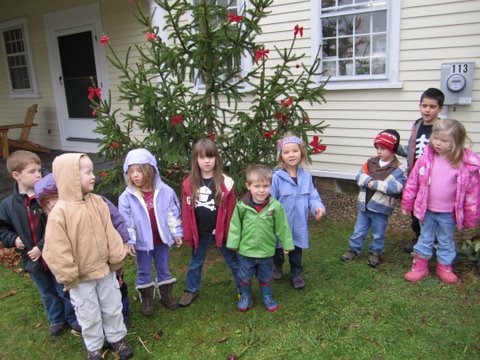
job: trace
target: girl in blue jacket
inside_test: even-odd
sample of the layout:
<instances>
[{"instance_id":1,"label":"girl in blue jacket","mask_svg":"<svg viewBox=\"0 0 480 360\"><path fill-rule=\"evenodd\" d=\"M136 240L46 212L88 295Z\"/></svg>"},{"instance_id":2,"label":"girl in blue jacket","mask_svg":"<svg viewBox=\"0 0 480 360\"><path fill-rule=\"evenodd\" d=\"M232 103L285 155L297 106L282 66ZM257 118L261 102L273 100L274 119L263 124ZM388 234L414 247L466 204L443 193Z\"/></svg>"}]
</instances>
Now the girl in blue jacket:
<instances>
[{"instance_id":1,"label":"girl in blue jacket","mask_svg":"<svg viewBox=\"0 0 480 360\"><path fill-rule=\"evenodd\" d=\"M303 167L307 159L307 154L302 139L289 133L277 144L278 156L278 166L274 171L270 193L284 206L292 233L294 241L295 249L289 252L289 259L292 285L296 289L302 289L306 286L302 275L303 271L302 260L302 250L309 248L308 225L309 210L316 220L320 220L326 211L319 194L313 183L312 177ZM282 248L277 248L274 257L274 263L273 278L277 280L283 278L282 267L285 260Z\"/></svg>"},{"instance_id":2,"label":"girl in blue jacket","mask_svg":"<svg viewBox=\"0 0 480 360\"><path fill-rule=\"evenodd\" d=\"M163 305L170 309L176 308L178 303L172 297L172 287L176 280L171 274L169 267L169 248L176 243L179 247L182 243L183 231L181 222L179 201L174 191L161 180L156 160L152 154L146 149L136 149L130 151L126 157L123 168L128 188L119 196L119 210L125 220L130 237L129 244L134 245L137 261L137 272L136 289L140 292L142 314L149 316L153 314L154 310L153 300L156 287L160 294ZM156 279L152 282L152 260L156 270Z\"/></svg>"}]
</instances>

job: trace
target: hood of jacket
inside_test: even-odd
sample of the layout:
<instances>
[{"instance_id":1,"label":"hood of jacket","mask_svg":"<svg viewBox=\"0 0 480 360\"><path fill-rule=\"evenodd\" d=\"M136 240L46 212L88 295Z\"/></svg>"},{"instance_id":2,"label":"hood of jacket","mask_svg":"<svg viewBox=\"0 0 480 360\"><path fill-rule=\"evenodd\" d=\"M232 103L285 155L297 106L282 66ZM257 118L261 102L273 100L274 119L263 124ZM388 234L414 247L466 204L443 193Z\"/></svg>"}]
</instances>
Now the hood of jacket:
<instances>
[{"instance_id":1,"label":"hood of jacket","mask_svg":"<svg viewBox=\"0 0 480 360\"><path fill-rule=\"evenodd\" d=\"M56 157L53 162L52 167L53 175L58 188L58 195L60 200L69 201L79 201L83 199L83 194L80 181L80 166L79 162L81 157L87 155L84 153L67 153Z\"/></svg>"},{"instance_id":2,"label":"hood of jacket","mask_svg":"<svg viewBox=\"0 0 480 360\"><path fill-rule=\"evenodd\" d=\"M35 195L36 198L39 204L43 203L42 202L43 197L49 194L56 194L59 192L58 191L54 177L52 173L50 173L35 183L34 187Z\"/></svg>"},{"instance_id":3,"label":"hood of jacket","mask_svg":"<svg viewBox=\"0 0 480 360\"><path fill-rule=\"evenodd\" d=\"M125 179L128 180L128 174L127 176L128 169L130 165L139 164L146 164L150 165L154 168L155 172L155 185L157 189L163 182L161 179L159 171L157 166L157 162L155 158L148 150L142 148L140 149L135 149L130 151L127 155L124 162L123 168Z\"/></svg>"}]
</instances>

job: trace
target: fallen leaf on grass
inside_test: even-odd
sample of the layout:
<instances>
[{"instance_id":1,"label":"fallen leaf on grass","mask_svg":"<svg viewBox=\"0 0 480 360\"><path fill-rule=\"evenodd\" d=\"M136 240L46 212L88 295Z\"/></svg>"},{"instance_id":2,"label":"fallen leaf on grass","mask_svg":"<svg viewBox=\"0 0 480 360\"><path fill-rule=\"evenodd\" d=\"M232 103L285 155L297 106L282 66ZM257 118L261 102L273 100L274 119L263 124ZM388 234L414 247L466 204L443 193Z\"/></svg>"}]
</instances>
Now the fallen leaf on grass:
<instances>
[{"instance_id":1,"label":"fallen leaf on grass","mask_svg":"<svg viewBox=\"0 0 480 360\"><path fill-rule=\"evenodd\" d=\"M4 294L0 295L0 299L3 299L14 295L18 292L17 291L13 289L14 290L11 290L8 292Z\"/></svg>"},{"instance_id":2,"label":"fallen leaf on grass","mask_svg":"<svg viewBox=\"0 0 480 360\"><path fill-rule=\"evenodd\" d=\"M163 330L159 330L158 332L154 333L152 337L153 337L154 340L158 340L162 338L160 337L163 337L164 333Z\"/></svg>"},{"instance_id":3,"label":"fallen leaf on grass","mask_svg":"<svg viewBox=\"0 0 480 360\"><path fill-rule=\"evenodd\" d=\"M228 337L224 337L216 341L216 343L222 343L228 340Z\"/></svg>"},{"instance_id":4,"label":"fallen leaf on grass","mask_svg":"<svg viewBox=\"0 0 480 360\"><path fill-rule=\"evenodd\" d=\"M42 322L40 322L34 325L36 326L33 327L38 328L42 326Z\"/></svg>"}]
</instances>

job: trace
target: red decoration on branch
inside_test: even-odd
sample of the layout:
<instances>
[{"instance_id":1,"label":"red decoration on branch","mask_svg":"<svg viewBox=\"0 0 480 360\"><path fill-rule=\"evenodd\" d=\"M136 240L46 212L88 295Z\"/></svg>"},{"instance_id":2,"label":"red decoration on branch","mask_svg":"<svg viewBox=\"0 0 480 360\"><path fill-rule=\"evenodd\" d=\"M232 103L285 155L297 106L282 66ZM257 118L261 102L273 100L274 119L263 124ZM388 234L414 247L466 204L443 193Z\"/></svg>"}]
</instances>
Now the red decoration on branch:
<instances>
[{"instance_id":1,"label":"red decoration on branch","mask_svg":"<svg viewBox=\"0 0 480 360\"><path fill-rule=\"evenodd\" d=\"M258 62L260 59L265 58L263 59L268 59L269 50L261 49L257 49L255 53L255 62Z\"/></svg>"},{"instance_id":2,"label":"red decoration on branch","mask_svg":"<svg viewBox=\"0 0 480 360\"><path fill-rule=\"evenodd\" d=\"M105 177L109 174L108 173L104 171L100 171L98 175L101 177Z\"/></svg>"},{"instance_id":3,"label":"red decoration on branch","mask_svg":"<svg viewBox=\"0 0 480 360\"><path fill-rule=\"evenodd\" d=\"M112 142L109 147L110 150L116 149L121 147L121 144L120 144L116 142Z\"/></svg>"},{"instance_id":4,"label":"red decoration on branch","mask_svg":"<svg viewBox=\"0 0 480 360\"><path fill-rule=\"evenodd\" d=\"M209 135L209 139L213 141L215 141L215 133L213 132L212 131Z\"/></svg>"},{"instance_id":5,"label":"red decoration on branch","mask_svg":"<svg viewBox=\"0 0 480 360\"><path fill-rule=\"evenodd\" d=\"M268 132L263 135L264 138L267 139L274 135L275 134L277 130L275 129L273 130Z\"/></svg>"},{"instance_id":6,"label":"red decoration on branch","mask_svg":"<svg viewBox=\"0 0 480 360\"><path fill-rule=\"evenodd\" d=\"M229 12L228 15L228 23L238 23L242 21L243 20L243 16L239 15L234 14L236 13Z\"/></svg>"},{"instance_id":7,"label":"red decoration on branch","mask_svg":"<svg viewBox=\"0 0 480 360\"><path fill-rule=\"evenodd\" d=\"M110 39L107 35L103 34L100 40L100 43L104 46L105 46L109 43L108 42Z\"/></svg>"},{"instance_id":8,"label":"red decoration on branch","mask_svg":"<svg viewBox=\"0 0 480 360\"><path fill-rule=\"evenodd\" d=\"M282 99L280 102L280 104L282 108L284 107L288 107L292 104L292 100L293 99L289 98L285 100Z\"/></svg>"},{"instance_id":9,"label":"red decoration on branch","mask_svg":"<svg viewBox=\"0 0 480 360\"><path fill-rule=\"evenodd\" d=\"M309 143L312 147L313 148L313 152L316 154L320 153L326 150L327 148L327 146L320 143L319 138L319 137L315 135L313 138L313 140Z\"/></svg>"},{"instance_id":10,"label":"red decoration on branch","mask_svg":"<svg viewBox=\"0 0 480 360\"><path fill-rule=\"evenodd\" d=\"M101 97L101 88L97 88L89 87L88 89L89 93L88 95L88 99L91 100L96 96L100 99Z\"/></svg>"},{"instance_id":11,"label":"red decoration on branch","mask_svg":"<svg viewBox=\"0 0 480 360\"><path fill-rule=\"evenodd\" d=\"M155 33L151 32L147 32L145 35L146 38L153 41L156 41L156 37Z\"/></svg>"},{"instance_id":12,"label":"red decoration on branch","mask_svg":"<svg viewBox=\"0 0 480 360\"><path fill-rule=\"evenodd\" d=\"M171 122L170 127L172 128L177 122L177 124L181 124L183 119L182 115L173 115L171 118Z\"/></svg>"},{"instance_id":13,"label":"red decoration on branch","mask_svg":"<svg viewBox=\"0 0 480 360\"><path fill-rule=\"evenodd\" d=\"M303 27L298 26L300 25L295 25L294 30L294 37L297 37L297 34L300 34L300 37L303 37Z\"/></svg>"}]
</instances>

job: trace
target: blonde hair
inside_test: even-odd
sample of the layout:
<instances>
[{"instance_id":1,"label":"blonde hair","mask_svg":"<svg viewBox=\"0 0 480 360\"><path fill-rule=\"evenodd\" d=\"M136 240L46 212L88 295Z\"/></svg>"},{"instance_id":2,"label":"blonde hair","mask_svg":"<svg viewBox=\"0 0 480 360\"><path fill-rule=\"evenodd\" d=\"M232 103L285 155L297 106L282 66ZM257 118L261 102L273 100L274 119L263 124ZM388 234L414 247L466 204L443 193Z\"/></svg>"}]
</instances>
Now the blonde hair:
<instances>
[{"instance_id":1,"label":"blonde hair","mask_svg":"<svg viewBox=\"0 0 480 360\"><path fill-rule=\"evenodd\" d=\"M139 169L143 176L143 182L141 186L142 187L146 187L148 192L149 191L153 191L155 188L155 174L156 176L155 170L151 165L147 164L131 164L128 169L133 165L138 165ZM127 183L127 184L135 188L137 188L130 178L130 174L127 170L127 177L126 175Z\"/></svg>"},{"instance_id":2,"label":"blonde hair","mask_svg":"<svg viewBox=\"0 0 480 360\"><path fill-rule=\"evenodd\" d=\"M251 185L254 181L264 181L270 183L271 183L272 177L272 172L267 166L259 164L254 164L256 165L251 165L247 168L246 173L246 178L247 184Z\"/></svg>"},{"instance_id":3,"label":"blonde hair","mask_svg":"<svg viewBox=\"0 0 480 360\"><path fill-rule=\"evenodd\" d=\"M448 161L450 162L452 166L457 167L459 166L463 158L465 146L466 141L470 142L463 124L456 120L452 119L445 119L436 122L433 126L432 131L432 135L436 132L444 131L449 132L452 138L452 146L447 156ZM429 144L433 149L432 140Z\"/></svg>"},{"instance_id":4,"label":"blonde hair","mask_svg":"<svg viewBox=\"0 0 480 360\"><path fill-rule=\"evenodd\" d=\"M32 152L24 150L17 150L9 155L7 159L6 163L7 171L11 176L14 171L18 172L22 172L29 164L41 165L41 161L38 155Z\"/></svg>"},{"instance_id":5,"label":"blonde hair","mask_svg":"<svg viewBox=\"0 0 480 360\"><path fill-rule=\"evenodd\" d=\"M223 176L222 163L218 149L215 144L211 139L206 138L200 140L194 145L192 155L191 171L189 177L192 196L195 201L198 197L198 190L201 185L201 170L198 163L198 156L215 157L215 165L213 169L213 176L215 187L215 191L214 200L216 205L220 204L222 197L222 185L224 180Z\"/></svg>"},{"instance_id":6,"label":"blonde hair","mask_svg":"<svg viewBox=\"0 0 480 360\"><path fill-rule=\"evenodd\" d=\"M281 144L283 145L279 146L278 152L277 163L277 168L282 169L286 168L285 167L285 162L283 161L282 154L282 150L283 146L287 143L294 143L298 145L300 149L301 157L299 165L300 167L304 167L308 159L306 149L303 141L291 132L287 132L283 138L279 141L279 145ZM294 138L299 140L299 143L295 141L296 142L292 141L284 142L289 138Z\"/></svg>"}]
</instances>

